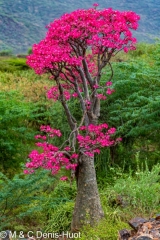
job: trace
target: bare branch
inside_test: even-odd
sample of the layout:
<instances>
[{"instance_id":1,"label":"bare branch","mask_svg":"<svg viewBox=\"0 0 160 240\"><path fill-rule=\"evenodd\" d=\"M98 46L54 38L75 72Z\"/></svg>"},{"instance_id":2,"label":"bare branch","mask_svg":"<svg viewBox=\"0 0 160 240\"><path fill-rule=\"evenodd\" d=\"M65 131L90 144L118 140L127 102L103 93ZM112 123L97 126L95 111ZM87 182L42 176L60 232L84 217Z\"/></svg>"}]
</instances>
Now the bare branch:
<instances>
[{"instance_id":1,"label":"bare branch","mask_svg":"<svg viewBox=\"0 0 160 240\"><path fill-rule=\"evenodd\" d=\"M62 149L67 142L69 142L69 146L72 146L73 150L74 153L75 151L76 137L78 135L79 131L79 129L83 124L85 118L86 112L85 112L82 117L81 121L78 127L77 128L77 124L75 124L75 127L70 134L68 139L61 145L60 149ZM73 134L73 138L72 143L71 145L71 138Z\"/></svg>"},{"instance_id":2,"label":"bare branch","mask_svg":"<svg viewBox=\"0 0 160 240\"><path fill-rule=\"evenodd\" d=\"M87 63L85 59L82 60L82 61L85 74L87 79L89 83L91 88L93 88L93 80L88 69L88 67Z\"/></svg>"},{"instance_id":3,"label":"bare branch","mask_svg":"<svg viewBox=\"0 0 160 240\"><path fill-rule=\"evenodd\" d=\"M87 114L86 115L87 112L83 97L82 96L79 89L77 81L75 81L74 85L75 83L75 88L79 98L82 110L83 110L83 116L85 116L85 125L87 126L89 124L89 120Z\"/></svg>"},{"instance_id":4,"label":"bare branch","mask_svg":"<svg viewBox=\"0 0 160 240\"><path fill-rule=\"evenodd\" d=\"M109 64L111 71L111 75L109 79L108 78L108 82L109 80L110 82L113 77L113 73L114 74L112 66L110 62L107 63Z\"/></svg>"},{"instance_id":5,"label":"bare branch","mask_svg":"<svg viewBox=\"0 0 160 240\"><path fill-rule=\"evenodd\" d=\"M85 97L88 101L89 99L89 92L87 84L87 80L83 71L81 67L77 67L77 71L78 71L81 77L83 84L84 91Z\"/></svg>"},{"instance_id":6,"label":"bare branch","mask_svg":"<svg viewBox=\"0 0 160 240\"><path fill-rule=\"evenodd\" d=\"M78 78L74 75L72 70L66 67L66 70L68 70L73 78L74 78L74 82L73 83L75 87L75 90L78 95L81 106L83 113L83 114L87 112L86 110L86 106L85 105L84 100L80 91L77 79ZM87 116L86 114L85 119L85 125L88 125L89 121L88 117ZM90 99L88 90L88 86L86 86L87 90L88 93L85 94L88 94L88 100ZM86 82L85 76L83 74L84 80ZM85 98L87 99L86 95Z\"/></svg>"},{"instance_id":7,"label":"bare branch","mask_svg":"<svg viewBox=\"0 0 160 240\"><path fill-rule=\"evenodd\" d=\"M60 96L60 100L65 111L68 121L69 124L72 131L74 129L76 122L75 118L73 117L68 107L65 99L64 98L63 88L58 79L56 79L56 82L59 89Z\"/></svg>"}]
</instances>

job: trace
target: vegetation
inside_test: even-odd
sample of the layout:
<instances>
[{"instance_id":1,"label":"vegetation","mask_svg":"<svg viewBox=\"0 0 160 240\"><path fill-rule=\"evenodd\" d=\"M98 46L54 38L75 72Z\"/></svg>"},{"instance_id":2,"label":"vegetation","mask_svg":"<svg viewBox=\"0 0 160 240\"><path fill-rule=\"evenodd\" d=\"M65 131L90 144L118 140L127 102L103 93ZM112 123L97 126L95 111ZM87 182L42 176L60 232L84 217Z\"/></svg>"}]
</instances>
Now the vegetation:
<instances>
[{"instance_id":1,"label":"vegetation","mask_svg":"<svg viewBox=\"0 0 160 240\"><path fill-rule=\"evenodd\" d=\"M160 86L159 61L157 57L159 55L160 43L158 42L154 45L139 44L137 50L129 53L129 59L124 61L113 64L114 71L113 84L113 88L115 89L115 93L108 98L108 104L102 107L101 120L108 119L106 120L111 126L111 124L117 128L117 135L122 137L123 140L121 145L111 148L110 157L110 162L122 165L135 167L136 163L136 156L138 152L142 165L146 160L150 169L154 164L159 162L160 146L159 138L158 137L160 133L160 124L159 120L160 112L160 101L159 92ZM119 160L121 155L123 159ZM105 82L106 77L105 75L104 80ZM128 159L130 160L128 165Z\"/></svg>"},{"instance_id":2,"label":"vegetation","mask_svg":"<svg viewBox=\"0 0 160 240\"><path fill-rule=\"evenodd\" d=\"M13 50L7 49L5 50L0 51L0 56L11 56L13 54L12 51Z\"/></svg>"},{"instance_id":3,"label":"vegetation","mask_svg":"<svg viewBox=\"0 0 160 240\"><path fill-rule=\"evenodd\" d=\"M158 70L159 63L160 44L158 43L153 45L139 44L135 52L131 52L127 55L123 54L116 56L113 65L114 73L113 86L116 91L108 99L107 105L102 105L102 109L101 122L105 118L109 123L117 128L118 134L122 136L123 140L121 145L116 148L104 150L102 155L96 158L96 165L99 189L102 206L105 214L105 218L96 228L92 228L86 225L81 232L81 239L88 239L117 240L117 231L124 228L128 228L127 221L136 216L151 217L160 211L160 200L159 195L160 187L159 144L159 123L158 119L159 115L159 84L160 78ZM67 127L63 122L64 115L58 104L58 103L47 101L44 87L51 85L51 83L47 76L37 76L30 70L19 68L8 59L1 57L1 62L10 62L10 66L4 67L0 64L0 160L0 230L9 229L19 231L23 229L25 233L29 230L37 231L38 228L44 232L49 231L53 231L58 232L70 230L70 224L76 193L76 187L74 182L59 182L58 177L54 177L45 171L40 171L36 174L32 175L26 175L22 174L23 166L27 159L27 156L34 144L33 136L38 133L39 126L42 124L51 124L61 129L67 136ZM76 100L74 103L70 103L74 110L78 114L78 106ZM104 80L107 79L107 68L105 74ZM13 67L12 71L8 70Z\"/></svg>"}]
</instances>

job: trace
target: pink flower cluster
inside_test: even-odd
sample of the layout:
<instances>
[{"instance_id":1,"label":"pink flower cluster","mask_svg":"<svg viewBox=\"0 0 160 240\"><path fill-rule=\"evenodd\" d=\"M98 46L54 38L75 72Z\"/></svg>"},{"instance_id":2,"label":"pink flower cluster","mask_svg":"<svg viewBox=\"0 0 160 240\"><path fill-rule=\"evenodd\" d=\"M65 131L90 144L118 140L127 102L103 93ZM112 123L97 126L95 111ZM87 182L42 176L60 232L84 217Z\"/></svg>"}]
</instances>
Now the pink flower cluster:
<instances>
[{"instance_id":1,"label":"pink flower cluster","mask_svg":"<svg viewBox=\"0 0 160 240\"><path fill-rule=\"evenodd\" d=\"M27 62L30 67L34 69L37 74L41 74L45 72L51 72L56 75L57 73L64 72L61 70L71 66L74 70L78 66L82 66L83 59L86 58L86 50L91 49L91 57L97 54L103 54L106 48L108 53L115 49L119 50L124 49L125 52L135 48L136 39L132 35L132 30L136 30L138 26L138 21L140 18L137 14L131 11L120 12L110 8L101 10L95 9L98 5L94 3L94 8L78 10L68 14L64 14L60 19L57 19L48 26L48 32L45 39L41 40L40 43L34 45L32 50L33 52L28 58ZM75 53L75 49L79 49L79 53Z\"/></svg>"},{"instance_id":2,"label":"pink flower cluster","mask_svg":"<svg viewBox=\"0 0 160 240\"><path fill-rule=\"evenodd\" d=\"M100 5L98 3L94 3L93 5L94 7L98 7Z\"/></svg>"},{"instance_id":3,"label":"pink flower cluster","mask_svg":"<svg viewBox=\"0 0 160 240\"><path fill-rule=\"evenodd\" d=\"M112 89L108 88L106 92L106 94L110 95L115 91Z\"/></svg>"},{"instance_id":4,"label":"pink flower cluster","mask_svg":"<svg viewBox=\"0 0 160 240\"><path fill-rule=\"evenodd\" d=\"M113 145L117 142L123 140L120 138L116 138L118 139L114 140L110 137L116 132L116 129L114 128L108 128L108 126L105 122L104 124L95 125L91 124L88 126L81 126L80 129L82 131L86 131L84 132L88 134L83 135L85 136L79 134L77 137L78 143L80 148L82 148L86 155L90 156L94 156L94 153L100 153L100 148L108 147Z\"/></svg>"},{"instance_id":5,"label":"pink flower cluster","mask_svg":"<svg viewBox=\"0 0 160 240\"><path fill-rule=\"evenodd\" d=\"M78 94L73 90L73 86L68 84L61 84L61 85L63 88L63 95L65 99L66 100L70 100L71 97L76 98L78 97ZM58 88L58 86L54 86L50 88L47 92L47 98L49 99L53 99L51 100L55 101L59 100L59 96L60 96Z\"/></svg>"},{"instance_id":6,"label":"pink flower cluster","mask_svg":"<svg viewBox=\"0 0 160 240\"><path fill-rule=\"evenodd\" d=\"M37 142L35 145L41 149L40 151L36 150L31 151L29 155L30 161L26 163L26 170L23 170L25 174L33 173L35 169L40 168L40 167L49 170L51 170L52 174L57 174L62 167L68 170L75 170L77 166L77 161L79 154L72 152L70 146L65 146L63 150L61 150L57 147L50 143L48 143L47 138L52 138L56 136L59 137L61 136L61 132L59 130L51 128L50 126L41 126L40 128L41 132L47 134L47 137L42 135L37 135L35 139L41 139L41 142ZM112 145L121 140L119 137L115 141L110 137L115 133L116 129L114 128L108 128L108 126L105 122L104 124L95 125L91 124L88 126L81 126L80 129L85 134L83 135L79 134L77 137L77 141L79 146L79 150L81 149L85 154L91 157L96 153L100 154L100 148L108 147ZM67 178L62 177L61 180L67 180Z\"/></svg>"},{"instance_id":7,"label":"pink flower cluster","mask_svg":"<svg viewBox=\"0 0 160 240\"><path fill-rule=\"evenodd\" d=\"M45 126L47 125L43 125L40 127L40 131L43 132L50 134L49 135L49 137L56 137L54 136L61 137L62 135L62 134L60 130L51 128L49 125Z\"/></svg>"},{"instance_id":8,"label":"pink flower cluster","mask_svg":"<svg viewBox=\"0 0 160 240\"><path fill-rule=\"evenodd\" d=\"M64 95L65 100L70 100L71 97L77 98L78 96L79 95L75 92L73 92L72 86L62 84L62 86L64 89L63 95ZM57 86L54 86L52 87L48 90L47 95L48 99L53 99L51 100L57 101L59 98L59 91ZM110 88L109 87L110 85L111 87L112 83L111 81L107 82L106 82L104 87L102 88L104 88L108 87L107 89L105 93L105 94L110 95L114 92L114 90ZM98 98L102 100L106 100L107 97L103 94L102 93L98 93L96 94L97 98ZM88 109L90 109L91 104L92 103L88 100L85 101L86 107ZM92 87L95 89L99 89L101 87L97 84L96 84ZM82 91L81 88L80 91ZM68 88L70 87L71 89Z\"/></svg>"},{"instance_id":9,"label":"pink flower cluster","mask_svg":"<svg viewBox=\"0 0 160 240\"><path fill-rule=\"evenodd\" d=\"M110 95L116 90L110 88L108 87L112 85L112 83L113 82L109 81L107 82L106 82L104 87L102 88L106 88L107 86L107 89L105 93L105 94ZM107 96L101 93L98 93L96 94L97 98L98 98L102 100L106 100L107 97L105 97ZM95 86L93 87L98 89L99 87L99 85L93 85Z\"/></svg>"},{"instance_id":10,"label":"pink flower cluster","mask_svg":"<svg viewBox=\"0 0 160 240\"><path fill-rule=\"evenodd\" d=\"M47 142L47 138L52 138L56 136L60 138L62 134L61 134L60 130L54 129L49 126L41 126L40 128L41 132L46 133L47 137L42 135L38 135L34 138L43 140L41 141L43 142L37 142L36 145L37 147L41 148L41 151L33 150L29 155L29 157L30 161L26 163L26 170L23 172L27 174L35 172L34 171L34 170L41 167L45 169L51 170L52 174L57 174L61 168L66 168L67 170L76 169L77 165L75 162L78 157L78 154L74 153L67 155L66 156L65 151L70 151L70 147L66 146L63 151L61 150L57 147L52 144Z\"/></svg>"}]
</instances>

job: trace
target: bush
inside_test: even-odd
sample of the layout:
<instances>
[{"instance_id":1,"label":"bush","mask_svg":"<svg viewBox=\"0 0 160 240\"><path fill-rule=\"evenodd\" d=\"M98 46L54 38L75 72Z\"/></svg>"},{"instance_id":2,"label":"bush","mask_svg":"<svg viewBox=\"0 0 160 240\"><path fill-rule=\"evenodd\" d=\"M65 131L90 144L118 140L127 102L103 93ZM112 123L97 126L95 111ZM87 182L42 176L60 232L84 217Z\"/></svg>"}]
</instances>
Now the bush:
<instances>
[{"instance_id":1,"label":"bush","mask_svg":"<svg viewBox=\"0 0 160 240\"><path fill-rule=\"evenodd\" d=\"M13 52L11 51L13 50L8 49L0 51L0 56L12 56Z\"/></svg>"},{"instance_id":2,"label":"bush","mask_svg":"<svg viewBox=\"0 0 160 240\"><path fill-rule=\"evenodd\" d=\"M29 56L31 53L32 55L32 47L30 47L27 52Z\"/></svg>"},{"instance_id":3,"label":"bush","mask_svg":"<svg viewBox=\"0 0 160 240\"><path fill-rule=\"evenodd\" d=\"M15 231L18 225L23 225L23 229L27 228L27 226L29 231L31 226L37 226L41 227L42 222L44 224L46 220L46 215L41 213L43 210L43 202L47 202L49 200L45 194L48 188L53 187L56 182L56 178L48 176L47 171L42 170L44 171L40 171L36 174L30 175L25 175L23 174L15 175L13 179L8 179L4 174L0 173L0 210L1 208L0 217L0 231L4 229L4 228L8 228Z\"/></svg>"},{"instance_id":4,"label":"bush","mask_svg":"<svg viewBox=\"0 0 160 240\"><path fill-rule=\"evenodd\" d=\"M124 164L127 172L130 164L134 168L136 164L136 153L139 152L139 157L143 164L146 160L150 170L154 164L158 163L160 151L159 131L160 127L159 117L160 113L160 100L159 93L160 83L159 66L160 62L158 57L160 50L160 44L158 43L154 45L148 45L142 44L138 45L137 51L142 51L142 55L137 52L141 56L136 58L131 57L125 62L113 63L114 76L113 79L113 88L115 91L110 97L109 95L107 104L102 101L100 122L107 122L110 126L114 126L117 130L116 135L122 137L122 143L111 148L109 156L111 165L117 164L122 167ZM110 77L106 67L103 78L105 82ZM136 54L136 51L134 52L130 54ZM127 160L130 159L130 162Z\"/></svg>"},{"instance_id":5,"label":"bush","mask_svg":"<svg viewBox=\"0 0 160 240\"><path fill-rule=\"evenodd\" d=\"M3 72L14 72L18 70L21 71L30 69L29 68L29 67L26 63L26 59L21 58L17 58L16 57L12 58L5 58L1 59L0 64L0 71Z\"/></svg>"},{"instance_id":6,"label":"bush","mask_svg":"<svg viewBox=\"0 0 160 240\"><path fill-rule=\"evenodd\" d=\"M0 92L0 149L0 171L6 172L11 176L12 176L19 171L20 163L24 162L28 154L30 147L33 143L34 134L35 132L31 129L28 128L28 124L27 117L28 119L32 111L32 105L23 101L23 97L19 95L16 91L11 91L9 92Z\"/></svg>"},{"instance_id":7,"label":"bush","mask_svg":"<svg viewBox=\"0 0 160 240\"><path fill-rule=\"evenodd\" d=\"M160 210L160 194L159 196L160 188L160 165L158 164L153 167L151 171L149 171L146 165L146 170L140 169L138 165L137 170L134 175L130 174L126 174L116 180L115 184L113 186L109 185L106 192L105 189L101 195L104 207L109 205L119 211L118 215L122 218L130 217L139 214L145 215L152 216ZM108 212L108 208L106 212ZM127 211L127 216L126 214Z\"/></svg>"},{"instance_id":8,"label":"bush","mask_svg":"<svg viewBox=\"0 0 160 240\"><path fill-rule=\"evenodd\" d=\"M11 69L12 67L16 69L14 70L20 70L20 71L24 70L28 70L29 68L29 67L26 63L26 59L24 58L25 59L21 58L10 58L12 59L7 59L6 62L10 65Z\"/></svg>"},{"instance_id":9,"label":"bush","mask_svg":"<svg viewBox=\"0 0 160 240\"><path fill-rule=\"evenodd\" d=\"M35 140L34 139L34 135L38 134L40 125L51 125L57 128L61 128L64 136L60 139L57 138L55 144L61 144L62 138L68 137L68 126L64 122L63 110L58 103L53 103L47 100L46 96L46 92L45 88L46 84L51 85L47 77L43 78L33 75L32 71L17 71L13 73L0 73L0 86L2 90L0 93L0 120L1 118L0 127L0 171L7 173L8 171L8 175L12 176L19 171L20 163L24 163L30 150L33 149Z\"/></svg>"},{"instance_id":10,"label":"bush","mask_svg":"<svg viewBox=\"0 0 160 240\"><path fill-rule=\"evenodd\" d=\"M62 231L66 231L70 230L73 209L74 207L74 202L76 195L76 186L75 182L71 185L67 182L61 181L60 180L56 186L55 186L53 191L49 193L48 198L48 202L44 202L44 206L43 208L45 213L48 217L48 220L45 226L45 232L56 232L61 233Z\"/></svg>"},{"instance_id":11,"label":"bush","mask_svg":"<svg viewBox=\"0 0 160 240\"><path fill-rule=\"evenodd\" d=\"M45 232L55 232L60 233L64 231L69 231L70 229L72 217L72 215L74 207L74 202L72 201L68 202L68 200L66 203L62 203L56 206L53 210L51 216L50 214L50 219L48 220L47 225L45 229Z\"/></svg>"}]
</instances>

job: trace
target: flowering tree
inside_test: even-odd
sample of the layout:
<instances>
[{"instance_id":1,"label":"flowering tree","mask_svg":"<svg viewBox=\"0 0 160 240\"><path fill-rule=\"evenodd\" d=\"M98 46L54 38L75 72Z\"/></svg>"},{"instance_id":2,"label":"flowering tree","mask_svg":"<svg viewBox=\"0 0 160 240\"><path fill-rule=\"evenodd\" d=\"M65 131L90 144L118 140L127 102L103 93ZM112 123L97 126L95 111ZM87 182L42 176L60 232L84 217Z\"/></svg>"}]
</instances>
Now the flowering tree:
<instances>
[{"instance_id":1,"label":"flowering tree","mask_svg":"<svg viewBox=\"0 0 160 240\"><path fill-rule=\"evenodd\" d=\"M54 129L49 126L41 126L42 135L37 135L36 138L41 140L36 145L43 149L39 152L35 149L29 154L30 161L26 165L27 168L26 173L31 173L36 169L40 167L51 170L55 175L60 169L64 167L72 172L72 178L74 173L77 183L77 195L72 222L72 231L78 230L85 223L86 215L91 225L98 221L103 217L103 213L100 202L97 185L94 163L94 155L99 154L101 148L112 146L122 139L113 139L113 135L117 129L111 128L105 123L98 125L98 119L100 115L100 101L105 100L107 95L112 94L113 90L111 86L112 84L111 80L113 75L113 70L110 61L111 57L123 49L126 52L135 48L136 39L132 37L131 30L136 30L138 25L139 16L132 12L121 12L110 9L96 10L97 4L92 8L87 10L78 10L68 14L64 14L61 18L56 20L48 26L48 31L46 37L40 43L33 45L33 53L29 56L27 61L31 68L33 68L37 74L49 73L53 82L53 86L47 93L48 98L56 101L60 101L64 109L71 131L68 138L60 148L50 143L49 138L61 137L61 130ZM79 99L79 107L81 114L81 119L76 119L68 105L68 101L75 98ZM111 70L110 79L106 80L106 84L101 83L102 70L107 64ZM66 176L62 176L60 180L66 180Z\"/></svg>"}]
</instances>

